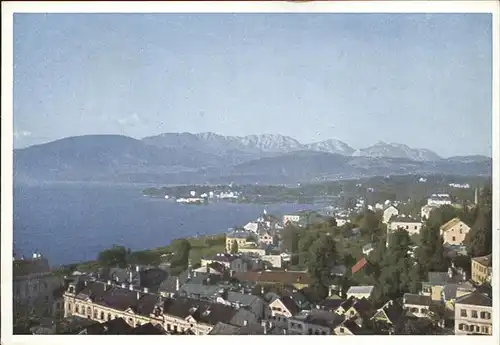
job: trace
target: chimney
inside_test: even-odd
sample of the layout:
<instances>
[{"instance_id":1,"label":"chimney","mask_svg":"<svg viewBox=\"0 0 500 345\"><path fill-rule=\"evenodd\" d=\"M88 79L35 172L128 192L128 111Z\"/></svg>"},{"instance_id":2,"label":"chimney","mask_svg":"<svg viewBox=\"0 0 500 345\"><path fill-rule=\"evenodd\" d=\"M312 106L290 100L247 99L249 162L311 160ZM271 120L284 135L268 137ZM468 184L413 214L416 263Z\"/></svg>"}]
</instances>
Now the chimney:
<instances>
[{"instance_id":1,"label":"chimney","mask_svg":"<svg viewBox=\"0 0 500 345\"><path fill-rule=\"evenodd\" d=\"M86 279L84 282L85 287L86 286L88 286L88 283Z\"/></svg>"},{"instance_id":2,"label":"chimney","mask_svg":"<svg viewBox=\"0 0 500 345\"><path fill-rule=\"evenodd\" d=\"M140 293L138 290L136 294L137 300L141 299L140 298Z\"/></svg>"},{"instance_id":3,"label":"chimney","mask_svg":"<svg viewBox=\"0 0 500 345\"><path fill-rule=\"evenodd\" d=\"M107 285L111 285L111 280L108 280L107 283Z\"/></svg>"},{"instance_id":4,"label":"chimney","mask_svg":"<svg viewBox=\"0 0 500 345\"><path fill-rule=\"evenodd\" d=\"M248 321L246 320L244 320L243 323L244 326L247 326L248 325Z\"/></svg>"},{"instance_id":5,"label":"chimney","mask_svg":"<svg viewBox=\"0 0 500 345\"><path fill-rule=\"evenodd\" d=\"M180 284L178 276L176 279L176 291L179 291L180 287Z\"/></svg>"},{"instance_id":6,"label":"chimney","mask_svg":"<svg viewBox=\"0 0 500 345\"><path fill-rule=\"evenodd\" d=\"M140 272L140 266L138 265L136 265L136 272Z\"/></svg>"},{"instance_id":7,"label":"chimney","mask_svg":"<svg viewBox=\"0 0 500 345\"><path fill-rule=\"evenodd\" d=\"M149 291L148 287L144 287L144 293L149 293Z\"/></svg>"},{"instance_id":8,"label":"chimney","mask_svg":"<svg viewBox=\"0 0 500 345\"><path fill-rule=\"evenodd\" d=\"M453 272L451 266L448 270L448 274L449 278L452 278L453 276Z\"/></svg>"},{"instance_id":9,"label":"chimney","mask_svg":"<svg viewBox=\"0 0 500 345\"><path fill-rule=\"evenodd\" d=\"M122 288L126 288L126 283L122 283L121 286Z\"/></svg>"},{"instance_id":10,"label":"chimney","mask_svg":"<svg viewBox=\"0 0 500 345\"><path fill-rule=\"evenodd\" d=\"M129 286L129 290L132 291L134 290L134 288L133 284L130 284Z\"/></svg>"},{"instance_id":11,"label":"chimney","mask_svg":"<svg viewBox=\"0 0 500 345\"><path fill-rule=\"evenodd\" d=\"M133 279L133 273L131 270L129 273L129 282L132 283Z\"/></svg>"}]
</instances>

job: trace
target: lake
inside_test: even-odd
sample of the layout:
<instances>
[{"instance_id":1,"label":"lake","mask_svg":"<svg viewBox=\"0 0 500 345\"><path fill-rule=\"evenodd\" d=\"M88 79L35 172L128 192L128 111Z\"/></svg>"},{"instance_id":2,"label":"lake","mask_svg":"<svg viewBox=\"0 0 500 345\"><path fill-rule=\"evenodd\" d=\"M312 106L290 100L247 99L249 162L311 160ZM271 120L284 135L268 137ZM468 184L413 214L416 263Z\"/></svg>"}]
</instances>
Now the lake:
<instances>
[{"instance_id":1,"label":"lake","mask_svg":"<svg viewBox=\"0 0 500 345\"><path fill-rule=\"evenodd\" d=\"M313 208L313 205L285 204L272 204L268 205L220 203L215 203L204 206L184 205L162 199L155 199L142 196L143 185L65 184L24 185L16 184L14 188L14 249L17 256L23 255L29 256L36 251L47 257L52 266L95 259L99 252L115 244L126 246L134 250L145 249L167 245L172 239L197 235L221 233L235 226L242 226L260 216L265 208L271 214L280 216L287 213Z\"/></svg>"}]
</instances>

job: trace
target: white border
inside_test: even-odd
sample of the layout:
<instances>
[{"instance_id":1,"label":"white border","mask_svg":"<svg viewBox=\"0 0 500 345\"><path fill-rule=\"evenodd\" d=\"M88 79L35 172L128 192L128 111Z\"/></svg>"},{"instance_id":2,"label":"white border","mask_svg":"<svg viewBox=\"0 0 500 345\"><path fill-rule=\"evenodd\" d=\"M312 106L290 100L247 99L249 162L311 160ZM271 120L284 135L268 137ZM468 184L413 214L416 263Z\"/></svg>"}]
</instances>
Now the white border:
<instances>
[{"instance_id":1,"label":"white border","mask_svg":"<svg viewBox=\"0 0 500 345\"><path fill-rule=\"evenodd\" d=\"M487 344L500 344L499 283L500 205L500 171L499 160L500 138L497 132L500 128L499 101L500 90L499 85L499 1L389 1L305 2L294 3L290 2L209 2L179 1L172 2L2 2L2 114L1 141L2 145L1 202L1 263L1 308L1 328L2 344L14 344L43 343L58 344L99 342L99 336L78 337L57 335L53 336L12 336L12 283L12 151L13 129L12 125L13 105L13 53L13 12L46 13L69 13L73 12L100 13L152 13L156 12L171 13L181 12L188 13L274 12L289 13L311 12L352 13L421 13L425 12L444 13L492 13L492 43L493 83L492 87L493 169L493 230L493 260L493 288L494 294L493 337L476 337L454 336L450 338L413 336L402 339L401 336L378 336L344 337L341 342L354 344L379 342L399 344L403 342L446 342L448 338L454 345L467 344L478 340ZM175 343L196 341L201 339L188 338L148 336L149 341ZM262 337L257 340L256 336L238 337L238 342L253 342L270 343L276 341L277 337ZM137 338L118 336L106 336L106 342L135 343ZM206 337L203 342L215 344L224 343L225 337ZM288 336L287 342L304 342L308 338ZM334 340L328 337L315 337L313 341L329 343ZM227 343L233 343L235 338L227 337Z\"/></svg>"}]
</instances>

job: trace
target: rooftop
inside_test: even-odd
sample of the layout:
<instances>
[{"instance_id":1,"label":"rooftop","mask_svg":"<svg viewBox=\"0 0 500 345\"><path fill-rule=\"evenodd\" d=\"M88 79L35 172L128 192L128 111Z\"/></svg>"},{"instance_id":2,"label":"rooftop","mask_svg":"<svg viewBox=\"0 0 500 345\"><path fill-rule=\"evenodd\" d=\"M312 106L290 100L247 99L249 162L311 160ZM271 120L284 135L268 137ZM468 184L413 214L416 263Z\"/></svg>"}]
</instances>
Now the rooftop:
<instances>
[{"instance_id":1,"label":"rooftop","mask_svg":"<svg viewBox=\"0 0 500 345\"><path fill-rule=\"evenodd\" d=\"M374 288L374 286L352 286L348 289L347 294L347 295L352 294L370 294L373 292Z\"/></svg>"},{"instance_id":2,"label":"rooftop","mask_svg":"<svg viewBox=\"0 0 500 345\"><path fill-rule=\"evenodd\" d=\"M287 284L292 285L297 283L304 284L309 284L312 282L310 277L307 272L297 271L268 271L256 272L253 271L249 272L236 272L233 277L241 281L262 282L269 282Z\"/></svg>"},{"instance_id":3,"label":"rooftop","mask_svg":"<svg viewBox=\"0 0 500 345\"><path fill-rule=\"evenodd\" d=\"M466 295L459 298L455 301L455 304L459 304L470 305L481 306L492 307L492 299L485 295L479 292L473 292L467 295Z\"/></svg>"},{"instance_id":4,"label":"rooftop","mask_svg":"<svg viewBox=\"0 0 500 345\"><path fill-rule=\"evenodd\" d=\"M353 266L351 270L353 274L359 271L364 268L367 264L368 263L365 257L363 257Z\"/></svg>"},{"instance_id":5,"label":"rooftop","mask_svg":"<svg viewBox=\"0 0 500 345\"><path fill-rule=\"evenodd\" d=\"M482 265L486 267L491 267L492 265L492 254L489 254L489 255L478 257L472 258L472 260L477 262Z\"/></svg>"},{"instance_id":6,"label":"rooftop","mask_svg":"<svg viewBox=\"0 0 500 345\"><path fill-rule=\"evenodd\" d=\"M421 221L413 218L405 217L396 217L390 222L393 223L404 223L421 224Z\"/></svg>"},{"instance_id":7,"label":"rooftop","mask_svg":"<svg viewBox=\"0 0 500 345\"><path fill-rule=\"evenodd\" d=\"M41 274L50 272L50 268L47 259L43 257L37 257L35 258L24 259L14 260L13 263L13 277L16 278L27 276L34 274Z\"/></svg>"},{"instance_id":8,"label":"rooftop","mask_svg":"<svg viewBox=\"0 0 500 345\"><path fill-rule=\"evenodd\" d=\"M440 227L440 230L444 232L449 230L453 227L461 222L461 220L457 217L449 221Z\"/></svg>"},{"instance_id":9,"label":"rooftop","mask_svg":"<svg viewBox=\"0 0 500 345\"><path fill-rule=\"evenodd\" d=\"M430 306L431 302L431 297L422 295L406 293L403 297L403 304L417 305L422 306Z\"/></svg>"}]
</instances>

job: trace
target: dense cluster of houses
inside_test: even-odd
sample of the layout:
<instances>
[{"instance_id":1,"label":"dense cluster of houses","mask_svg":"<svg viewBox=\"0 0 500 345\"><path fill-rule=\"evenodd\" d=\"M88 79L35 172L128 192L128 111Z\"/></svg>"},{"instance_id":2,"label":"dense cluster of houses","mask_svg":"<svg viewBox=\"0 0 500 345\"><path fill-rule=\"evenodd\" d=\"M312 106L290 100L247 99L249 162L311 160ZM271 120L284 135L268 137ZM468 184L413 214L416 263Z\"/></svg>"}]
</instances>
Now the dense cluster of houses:
<instances>
[{"instance_id":1,"label":"dense cluster of houses","mask_svg":"<svg viewBox=\"0 0 500 345\"><path fill-rule=\"evenodd\" d=\"M101 269L96 272L74 272L72 276L64 279L50 272L47 260L37 254L29 259L14 260L14 298L18 305L30 309L43 316L39 324L31 329L34 334L146 334L169 335L322 335L413 334L492 334L492 306L491 291L484 290L485 284L491 283L492 266L491 255L472 259L470 276L453 265L445 272L431 272L418 294L406 294L394 300L376 300L376 286L330 286L327 298L322 301L317 300L311 290L312 280L307 271L286 270L290 255L280 250L280 231L289 223L300 225L304 218L300 215L285 215L280 221L265 214L256 220L226 234L225 252L201 258L200 267L191 267L179 274L173 274L167 266L137 266L126 268ZM389 233L403 228L412 235L420 232L425 211L422 207L422 219L414 219L400 214L396 203L390 202L374 206L381 211ZM455 250L461 247L470 227L459 219L454 219L440 227L446 246ZM363 247L363 257L351 267L337 266L329 274L341 278L348 274L362 274L368 263L366 259L374 249L371 243ZM342 226L341 220L349 221L347 215L337 214L337 225ZM38 306L45 306L41 314L35 310ZM429 200L428 207L440 207ZM443 202L444 196L436 195Z\"/></svg>"}]
</instances>

